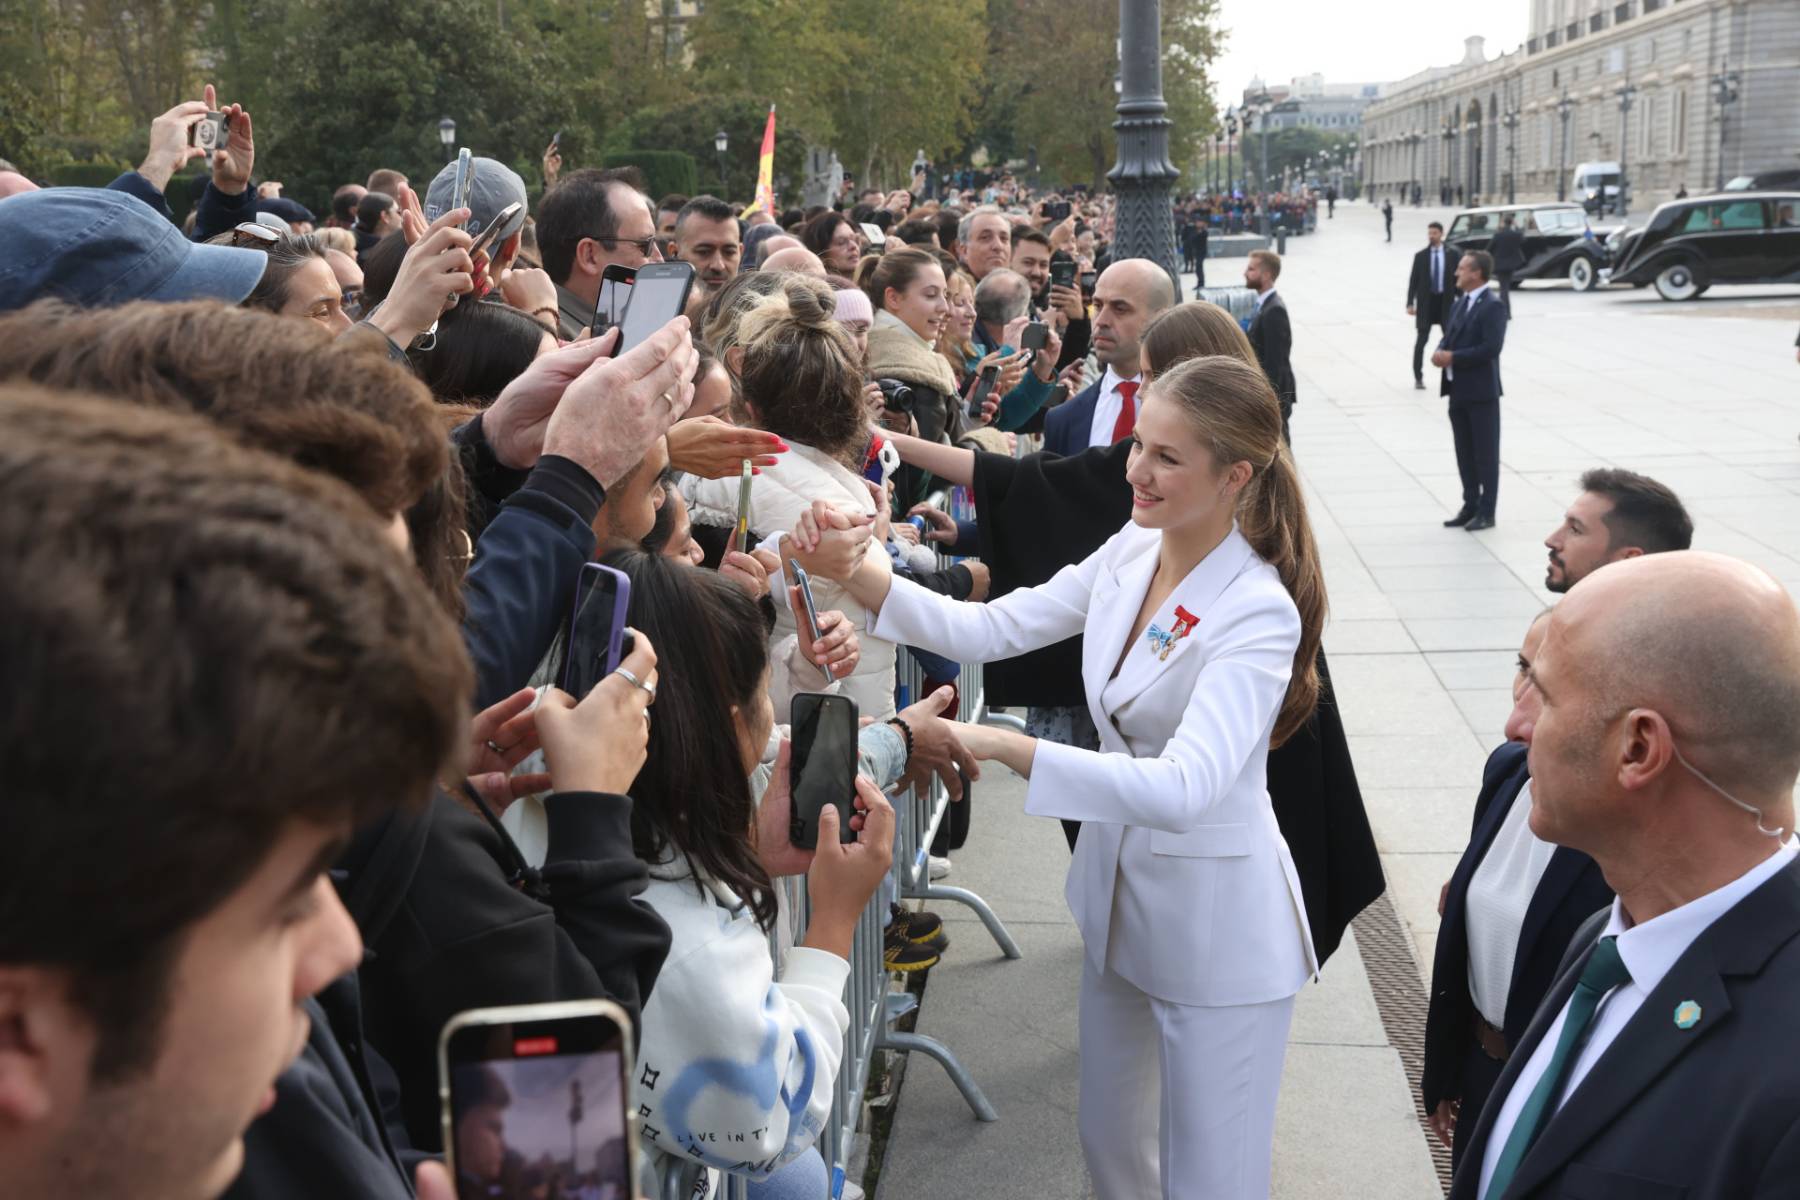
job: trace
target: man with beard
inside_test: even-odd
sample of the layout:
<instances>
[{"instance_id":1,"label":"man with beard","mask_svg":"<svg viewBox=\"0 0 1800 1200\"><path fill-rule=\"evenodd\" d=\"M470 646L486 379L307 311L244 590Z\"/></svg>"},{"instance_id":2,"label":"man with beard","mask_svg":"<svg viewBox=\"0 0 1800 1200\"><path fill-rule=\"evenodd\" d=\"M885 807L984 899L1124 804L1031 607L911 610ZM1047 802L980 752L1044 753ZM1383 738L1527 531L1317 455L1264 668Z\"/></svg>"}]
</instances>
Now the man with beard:
<instances>
[{"instance_id":1,"label":"man with beard","mask_svg":"<svg viewBox=\"0 0 1800 1200\"><path fill-rule=\"evenodd\" d=\"M1581 476L1581 493L1570 505L1560 526L1544 541L1549 553L1545 588L1554 593L1565 593L1602 565L1647 554L1690 549L1694 525L1678 496L1668 487L1641 474L1618 468L1595 468Z\"/></svg>"},{"instance_id":2,"label":"man with beard","mask_svg":"<svg viewBox=\"0 0 1800 1200\"><path fill-rule=\"evenodd\" d=\"M696 274L695 291L711 297L738 273L741 242L736 212L730 205L714 197L704 195L693 198L680 210L674 228L675 257L692 265Z\"/></svg>"}]
</instances>

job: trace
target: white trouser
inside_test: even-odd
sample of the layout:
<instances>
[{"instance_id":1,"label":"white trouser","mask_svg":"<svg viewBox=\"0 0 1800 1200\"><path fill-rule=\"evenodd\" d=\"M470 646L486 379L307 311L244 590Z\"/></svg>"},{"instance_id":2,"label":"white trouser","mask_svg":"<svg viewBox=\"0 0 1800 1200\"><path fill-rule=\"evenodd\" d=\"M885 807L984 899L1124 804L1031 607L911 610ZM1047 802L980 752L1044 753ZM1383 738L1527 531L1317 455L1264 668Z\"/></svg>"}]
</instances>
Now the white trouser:
<instances>
[{"instance_id":1,"label":"white trouser","mask_svg":"<svg viewBox=\"0 0 1800 1200\"><path fill-rule=\"evenodd\" d=\"M1087 1165L1101 1200L1254 1200L1267 1197L1277 1099L1294 998L1225 1008L1180 1005L1151 997L1110 970L1098 971L1085 957L1080 1006L1080 1134Z\"/></svg>"}]
</instances>

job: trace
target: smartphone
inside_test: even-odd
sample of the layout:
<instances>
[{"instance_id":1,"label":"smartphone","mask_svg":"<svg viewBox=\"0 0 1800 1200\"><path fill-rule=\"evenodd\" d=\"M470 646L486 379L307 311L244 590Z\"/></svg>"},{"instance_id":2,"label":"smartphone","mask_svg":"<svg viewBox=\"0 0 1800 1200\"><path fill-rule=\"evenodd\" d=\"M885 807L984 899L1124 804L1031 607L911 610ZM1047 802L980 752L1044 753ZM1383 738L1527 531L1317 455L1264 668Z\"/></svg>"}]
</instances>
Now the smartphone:
<instances>
[{"instance_id":1,"label":"smartphone","mask_svg":"<svg viewBox=\"0 0 1800 1200\"><path fill-rule=\"evenodd\" d=\"M967 406L967 416L973 420L980 420L983 414L983 410L997 378L998 368L996 364L990 364L981 371Z\"/></svg>"},{"instance_id":2,"label":"smartphone","mask_svg":"<svg viewBox=\"0 0 1800 1200\"><path fill-rule=\"evenodd\" d=\"M618 324L622 317L631 292L637 269L615 264L610 264L604 268L598 293L595 314L591 324L593 336L598 338Z\"/></svg>"},{"instance_id":3,"label":"smartphone","mask_svg":"<svg viewBox=\"0 0 1800 1200\"><path fill-rule=\"evenodd\" d=\"M881 253L886 245L886 233L876 224L868 222L861 222L860 228L864 236L869 241L872 252Z\"/></svg>"},{"instance_id":4,"label":"smartphone","mask_svg":"<svg viewBox=\"0 0 1800 1200\"><path fill-rule=\"evenodd\" d=\"M469 1010L456 1015L445 1025L438 1046L441 1117L447 1170L456 1182L458 1200L513 1193L522 1169L570 1180L591 1179L601 1196L635 1196L637 1153L629 1107L633 1041L629 1017L612 1001L596 999Z\"/></svg>"},{"instance_id":5,"label":"smartphone","mask_svg":"<svg viewBox=\"0 0 1800 1200\"><path fill-rule=\"evenodd\" d=\"M1059 286L1072 289L1077 283L1077 264L1072 260L1065 259L1053 260L1050 264L1050 281L1053 286Z\"/></svg>"},{"instance_id":6,"label":"smartphone","mask_svg":"<svg viewBox=\"0 0 1800 1200\"><path fill-rule=\"evenodd\" d=\"M579 702L587 693L618 666L630 649L630 638L624 629L630 596L630 578L619 570L596 563L584 564L578 577L575 598L560 672L561 687Z\"/></svg>"},{"instance_id":7,"label":"smartphone","mask_svg":"<svg viewBox=\"0 0 1800 1200\"><path fill-rule=\"evenodd\" d=\"M474 240L469 251L471 258L478 252L487 248L501 231L513 220L524 207L522 203L515 202L502 209Z\"/></svg>"},{"instance_id":8,"label":"smartphone","mask_svg":"<svg viewBox=\"0 0 1800 1200\"><path fill-rule=\"evenodd\" d=\"M797 848L814 849L818 846L819 816L827 805L839 810L839 841L845 845L857 840L850 824L854 804L859 713L854 701L846 697L810 692L795 693L791 706L790 794L791 798L790 841Z\"/></svg>"},{"instance_id":9,"label":"smartphone","mask_svg":"<svg viewBox=\"0 0 1800 1200\"><path fill-rule=\"evenodd\" d=\"M189 129L189 144L205 150L209 155L224 146L228 139L227 117L225 113L209 111Z\"/></svg>"},{"instance_id":10,"label":"smartphone","mask_svg":"<svg viewBox=\"0 0 1800 1200\"><path fill-rule=\"evenodd\" d=\"M1087 271L1080 274L1080 284L1083 291L1090 294L1094 291L1097 284L1097 279L1098 273L1094 271Z\"/></svg>"},{"instance_id":11,"label":"smartphone","mask_svg":"<svg viewBox=\"0 0 1800 1200\"><path fill-rule=\"evenodd\" d=\"M685 311L695 274L691 263L677 262L646 263L637 270L620 323L621 335L613 356L622 355L640 344Z\"/></svg>"},{"instance_id":12,"label":"smartphone","mask_svg":"<svg viewBox=\"0 0 1800 1200\"><path fill-rule=\"evenodd\" d=\"M749 553L750 548L748 544L753 475L754 471L752 460L744 459L741 464L740 487L737 516L734 528L734 548L741 553Z\"/></svg>"},{"instance_id":13,"label":"smartphone","mask_svg":"<svg viewBox=\"0 0 1800 1200\"><path fill-rule=\"evenodd\" d=\"M804 611L798 615L799 621L804 627L801 631L813 644L820 639L820 628L817 608L810 586L810 578L796 559L789 558L789 571L791 582L799 588ZM832 667L825 665L820 668L829 682L837 678Z\"/></svg>"},{"instance_id":14,"label":"smartphone","mask_svg":"<svg viewBox=\"0 0 1800 1200\"><path fill-rule=\"evenodd\" d=\"M562 130L557 130L553 135L550 149L554 152L560 151L560 141L562 134Z\"/></svg>"},{"instance_id":15,"label":"smartphone","mask_svg":"<svg viewBox=\"0 0 1800 1200\"><path fill-rule=\"evenodd\" d=\"M1027 351L1035 351L1043 349L1047 343L1049 329L1047 324L1033 321L1027 324L1021 335L1019 349Z\"/></svg>"},{"instance_id":16,"label":"smartphone","mask_svg":"<svg viewBox=\"0 0 1800 1200\"><path fill-rule=\"evenodd\" d=\"M451 209L468 207L473 175L472 153L467 147L459 149L457 157L450 205Z\"/></svg>"}]
</instances>

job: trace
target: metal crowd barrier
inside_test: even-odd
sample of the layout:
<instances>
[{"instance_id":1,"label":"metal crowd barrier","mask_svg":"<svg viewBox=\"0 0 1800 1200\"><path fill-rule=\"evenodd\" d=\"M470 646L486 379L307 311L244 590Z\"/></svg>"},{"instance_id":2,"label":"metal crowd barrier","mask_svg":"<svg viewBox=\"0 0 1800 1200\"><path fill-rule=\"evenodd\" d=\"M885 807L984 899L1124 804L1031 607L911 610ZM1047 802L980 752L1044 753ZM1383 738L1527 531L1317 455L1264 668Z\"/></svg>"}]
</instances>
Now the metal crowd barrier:
<instances>
[{"instance_id":1,"label":"metal crowd barrier","mask_svg":"<svg viewBox=\"0 0 1800 1200\"><path fill-rule=\"evenodd\" d=\"M923 1053L941 1064L979 1121L996 1121L999 1115L951 1049L931 1037L895 1030L893 1024L917 1008L917 997L906 990L892 991L884 959L884 931L889 919L885 894L879 890L859 919L853 943L845 1000L850 1022L830 1114L816 1144L827 1166L831 1200L842 1200L870 1069L877 1050ZM943 784L933 777L929 785L891 796L898 822L890 877L896 894L903 899L949 900L972 908L1007 959L1023 957L1019 946L987 902L969 889L932 884L929 873L930 846L952 803ZM802 941L809 913L804 875L780 880L782 916L770 940L778 973L786 948ZM982 664L959 664L957 719L1025 730L1021 718L986 710ZM691 1160L663 1176L660 1200L689 1200L705 1168ZM920 697L924 676L915 658L902 651L896 666L900 682L897 707L904 708ZM961 487L948 494L936 493L927 501L961 519L974 517L974 497ZM725 1173L719 1195L725 1200L747 1200L748 1180Z\"/></svg>"}]
</instances>

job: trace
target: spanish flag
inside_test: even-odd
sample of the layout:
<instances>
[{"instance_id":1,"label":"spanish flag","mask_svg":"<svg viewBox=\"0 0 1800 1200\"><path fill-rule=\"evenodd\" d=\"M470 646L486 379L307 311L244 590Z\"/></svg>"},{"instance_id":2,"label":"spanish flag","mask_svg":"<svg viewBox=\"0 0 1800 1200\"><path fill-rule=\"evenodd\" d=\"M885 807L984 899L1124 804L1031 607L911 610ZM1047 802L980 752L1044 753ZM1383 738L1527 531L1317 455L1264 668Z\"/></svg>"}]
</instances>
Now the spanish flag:
<instances>
[{"instance_id":1,"label":"spanish flag","mask_svg":"<svg viewBox=\"0 0 1800 1200\"><path fill-rule=\"evenodd\" d=\"M775 138L775 105L771 104L760 151L758 179L755 197L749 206L742 212L741 217L746 219L759 210L775 215L775 206L772 187L773 161Z\"/></svg>"}]
</instances>

